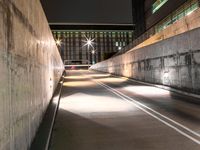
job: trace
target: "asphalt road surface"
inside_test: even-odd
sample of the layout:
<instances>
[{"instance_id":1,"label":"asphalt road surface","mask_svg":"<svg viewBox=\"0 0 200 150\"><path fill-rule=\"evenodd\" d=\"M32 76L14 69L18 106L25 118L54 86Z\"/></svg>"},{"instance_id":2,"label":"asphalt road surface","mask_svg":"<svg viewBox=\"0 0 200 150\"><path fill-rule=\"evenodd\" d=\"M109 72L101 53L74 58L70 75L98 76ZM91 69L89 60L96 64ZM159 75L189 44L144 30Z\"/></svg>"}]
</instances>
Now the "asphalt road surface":
<instances>
[{"instance_id":1,"label":"asphalt road surface","mask_svg":"<svg viewBox=\"0 0 200 150\"><path fill-rule=\"evenodd\" d=\"M126 78L114 77L109 74L76 70L78 71L68 71L67 74L62 91L60 103L54 127L50 146L50 150L200 150L200 99L189 97L151 86L133 81Z\"/></svg>"}]
</instances>

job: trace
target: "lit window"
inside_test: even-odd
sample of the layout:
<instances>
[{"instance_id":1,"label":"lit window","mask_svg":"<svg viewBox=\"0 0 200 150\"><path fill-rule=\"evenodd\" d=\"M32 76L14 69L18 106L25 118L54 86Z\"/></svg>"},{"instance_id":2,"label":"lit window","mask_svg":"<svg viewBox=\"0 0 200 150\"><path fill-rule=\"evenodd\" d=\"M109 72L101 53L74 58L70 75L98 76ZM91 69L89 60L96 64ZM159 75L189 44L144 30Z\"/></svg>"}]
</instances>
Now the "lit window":
<instances>
[{"instance_id":1,"label":"lit window","mask_svg":"<svg viewBox=\"0 0 200 150\"><path fill-rule=\"evenodd\" d=\"M192 14L191 13L197 9L198 9L199 6L197 1L196 4L194 1L193 4L189 5L191 6L189 7L185 10L185 14L188 15Z\"/></svg>"},{"instance_id":2,"label":"lit window","mask_svg":"<svg viewBox=\"0 0 200 150\"><path fill-rule=\"evenodd\" d=\"M192 0L188 1L183 5L177 9L177 10L172 13L166 18L156 25L155 28L156 32L159 32L166 28L168 26L174 23L179 20L185 16L189 15L194 11L199 8L198 0Z\"/></svg>"},{"instance_id":3,"label":"lit window","mask_svg":"<svg viewBox=\"0 0 200 150\"><path fill-rule=\"evenodd\" d=\"M152 13L154 13L162 7L168 0L155 0L157 1L153 4L152 9Z\"/></svg>"},{"instance_id":4,"label":"lit window","mask_svg":"<svg viewBox=\"0 0 200 150\"><path fill-rule=\"evenodd\" d=\"M126 46L126 42L123 42L123 46Z\"/></svg>"},{"instance_id":5,"label":"lit window","mask_svg":"<svg viewBox=\"0 0 200 150\"><path fill-rule=\"evenodd\" d=\"M120 43L116 42L116 46L119 46L119 44Z\"/></svg>"}]
</instances>

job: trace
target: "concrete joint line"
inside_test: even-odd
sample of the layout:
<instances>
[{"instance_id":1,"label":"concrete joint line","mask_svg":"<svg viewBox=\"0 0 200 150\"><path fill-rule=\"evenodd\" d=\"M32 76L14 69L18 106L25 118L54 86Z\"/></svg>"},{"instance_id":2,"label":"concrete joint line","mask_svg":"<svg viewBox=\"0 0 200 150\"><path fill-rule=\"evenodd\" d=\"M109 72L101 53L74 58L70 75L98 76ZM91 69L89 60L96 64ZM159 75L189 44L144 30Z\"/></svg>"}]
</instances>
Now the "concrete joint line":
<instances>
[{"instance_id":1,"label":"concrete joint line","mask_svg":"<svg viewBox=\"0 0 200 150\"><path fill-rule=\"evenodd\" d=\"M200 141L199 138L200 138L200 134L179 123L158 112L147 106L137 101L126 95L125 95L119 91L101 82L97 81L94 78L93 80L94 82L103 87L109 91L113 93L124 100L129 102L129 103L133 104L138 108L149 115L166 125L179 133L184 136L196 143L200 145Z\"/></svg>"}]
</instances>

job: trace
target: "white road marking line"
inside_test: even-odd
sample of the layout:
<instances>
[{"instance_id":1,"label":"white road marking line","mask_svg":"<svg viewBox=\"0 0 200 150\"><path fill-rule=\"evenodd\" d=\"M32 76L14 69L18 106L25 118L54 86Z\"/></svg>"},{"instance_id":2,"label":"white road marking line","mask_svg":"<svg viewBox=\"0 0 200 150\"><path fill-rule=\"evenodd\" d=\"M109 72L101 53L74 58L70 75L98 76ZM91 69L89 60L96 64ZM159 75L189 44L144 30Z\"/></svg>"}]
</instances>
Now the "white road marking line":
<instances>
[{"instance_id":1,"label":"white road marking line","mask_svg":"<svg viewBox=\"0 0 200 150\"><path fill-rule=\"evenodd\" d=\"M132 101L133 101L139 105L141 105L141 106L146 108L158 115L159 115L167 120L171 121L172 122L178 126L179 126L191 133L198 137L200 137L200 134L196 132L181 124L173 120L166 116L165 116L149 107L135 100L119 91L101 82L99 83L103 84L108 87L117 92L123 96L127 98ZM97 82L99 82L98 80Z\"/></svg>"},{"instance_id":2,"label":"white road marking line","mask_svg":"<svg viewBox=\"0 0 200 150\"><path fill-rule=\"evenodd\" d=\"M135 100L119 91L99 81L96 82L100 82L100 83L105 85L106 86L107 86L113 90L119 93L123 96L127 98L132 101L133 101L139 105L140 105L148 109L158 115L159 115L167 120L171 121L172 122L178 126L179 126L191 133L198 137L200 137L200 134L196 132L181 124L173 120L166 116L165 116L149 107ZM145 83L140 81L136 81L128 78L126 77L122 77L114 75L110 75L113 76L119 79L121 78L125 78L131 81L137 82L142 84L146 84L150 86L154 86L153 85L149 83ZM167 91L169 90L163 89Z\"/></svg>"},{"instance_id":3,"label":"white road marking line","mask_svg":"<svg viewBox=\"0 0 200 150\"><path fill-rule=\"evenodd\" d=\"M152 109L141 103L133 99L128 96L127 96L115 89L114 89L111 87L101 82L97 81L93 79L94 83L95 82L99 85L105 88L111 92L115 94L124 100L128 101L129 103L133 104L140 109L151 116L163 123L169 127L173 129L184 136L188 138L194 142L200 145L200 140L197 139L182 131L176 127L162 119L150 112L145 109L147 109L164 118L167 120L172 122L178 126L181 127L191 133L199 137L200 137L200 134L199 134L192 130L169 118Z\"/></svg>"}]
</instances>

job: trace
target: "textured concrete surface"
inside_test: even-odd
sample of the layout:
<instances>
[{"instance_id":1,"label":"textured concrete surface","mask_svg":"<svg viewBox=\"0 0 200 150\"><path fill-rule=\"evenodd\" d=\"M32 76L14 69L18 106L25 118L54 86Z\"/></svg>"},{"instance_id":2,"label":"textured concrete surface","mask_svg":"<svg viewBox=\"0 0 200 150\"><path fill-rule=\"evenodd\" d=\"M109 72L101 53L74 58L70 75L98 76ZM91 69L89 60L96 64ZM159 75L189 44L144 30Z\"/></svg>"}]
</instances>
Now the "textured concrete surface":
<instances>
[{"instance_id":1,"label":"textured concrete surface","mask_svg":"<svg viewBox=\"0 0 200 150\"><path fill-rule=\"evenodd\" d=\"M50 150L132 150L200 150L200 136L189 132L173 122L178 122L196 133L200 133L200 120L199 115L200 109L198 100L190 97L184 97L175 93L142 84L131 82L124 78L117 78L107 74L83 71L69 71L65 79L61 97L60 104L56 120L52 137ZM114 94L112 89L125 95L118 95ZM127 101L125 96L132 98L132 102ZM137 107L138 101L145 106ZM155 112L161 113L163 116L156 114ZM151 108L154 112L146 108L145 107ZM188 135L193 138L193 140L187 137ZM110 88L105 88L106 84ZM187 110L183 109L187 106ZM173 120L166 119L167 117ZM180 130L183 134L177 131ZM195 112L192 114L188 112ZM198 141L193 141L195 139Z\"/></svg>"},{"instance_id":2,"label":"textured concrete surface","mask_svg":"<svg viewBox=\"0 0 200 150\"><path fill-rule=\"evenodd\" d=\"M114 57L105 61L96 64L91 67L91 69L101 71L133 78L139 80L152 83L161 84L176 88L190 92L200 94L200 41L199 43L200 37L200 28L195 29L178 35L164 40L145 47L130 51L122 55Z\"/></svg>"},{"instance_id":3,"label":"textured concrete surface","mask_svg":"<svg viewBox=\"0 0 200 150\"><path fill-rule=\"evenodd\" d=\"M58 82L63 70L63 65L58 51L53 38L39 0L0 0L0 150L24 150L28 148L35 134L44 113L50 100L54 90Z\"/></svg>"}]
</instances>

